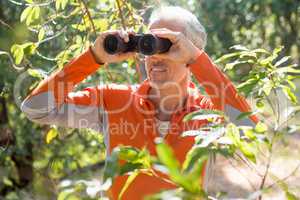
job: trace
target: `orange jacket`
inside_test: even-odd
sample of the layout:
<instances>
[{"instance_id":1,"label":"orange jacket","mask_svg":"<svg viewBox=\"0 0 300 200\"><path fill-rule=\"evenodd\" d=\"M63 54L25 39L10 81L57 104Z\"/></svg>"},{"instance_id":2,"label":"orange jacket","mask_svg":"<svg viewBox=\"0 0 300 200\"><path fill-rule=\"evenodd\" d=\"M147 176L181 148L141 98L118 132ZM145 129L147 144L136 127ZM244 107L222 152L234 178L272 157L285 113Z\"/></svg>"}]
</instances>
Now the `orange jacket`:
<instances>
[{"instance_id":1,"label":"orange jacket","mask_svg":"<svg viewBox=\"0 0 300 200\"><path fill-rule=\"evenodd\" d=\"M90 87L78 92L72 92L75 86L98 69L99 65L95 61L90 48L86 51L66 65L63 69L54 73L49 77L40 83L38 87L24 100L21 108L32 121L47 124L54 124L62 126L81 128L92 128L105 134L108 156L114 147L121 145L128 145L140 148L146 147L152 155L156 154L155 149L154 138L159 136L155 126L154 114L155 108L151 101L146 98L150 87L147 79L135 90L131 85L123 85L109 84L100 86ZM244 98L238 95L236 90L228 78L215 66L206 53L199 51L199 55L196 62L189 66L192 73L199 82L205 89L209 97L199 94L194 84L190 82L189 91L189 95L185 107L173 113L171 118L169 131L164 140L172 147L177 158L182 163L184 160L187 152L192 146L194 142L194 137L179 137L183 130L197 129L208 122L205 120L197 120L184 123L182 119L189 112L201 109L216 109L228 111L228 115L236 116L241 112L250 111L250 108ZM152 176L144 175L139 175L129 187L123 196L123 199L137 200L142 198L149 194L157 192L163 189L170 189L175 187L174 185ZM116 199L128 176L121 176L116 178L111 189L111 198ZM252 116L251 121L257 122L256 116ZM243 123L251 123L249 119Z\"/></svg>"}]
</instances>

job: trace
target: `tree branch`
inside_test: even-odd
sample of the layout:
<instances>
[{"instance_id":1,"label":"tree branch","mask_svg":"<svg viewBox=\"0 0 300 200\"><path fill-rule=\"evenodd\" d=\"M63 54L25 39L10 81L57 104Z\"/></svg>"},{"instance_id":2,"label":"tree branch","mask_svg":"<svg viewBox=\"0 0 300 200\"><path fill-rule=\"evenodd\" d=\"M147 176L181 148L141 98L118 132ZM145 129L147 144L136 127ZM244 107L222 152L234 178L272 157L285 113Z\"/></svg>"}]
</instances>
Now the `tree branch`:
<instances>
[{"instance_id":1,"label":"tree branch","mask_svg":"<svg viewBox=\"0 0 300 200\"><path fill-rule=\"evenodd\" d=\"M96 30L93 20L91 16L91 13L90 13L87 5L85 1L83 0L79 0L79 2L83 5L85 12L84 14L87 14L89 20L92 26L92 29L96 37Z\"/></svg>"},{"instance_id":2,"label":"tree branch","mask_svg":"<svg viewBox=\"0 0 300 200\"><path fill-rule=\"evenodd\" d=\"M296 167L290 174L283 178L278 180L265 188L268 189L273 187L280 182L282 182L286 180L292 176L297 172L300 167L300 165L299 163Z\"/></svg>"},{"instance_id":3,"label":"tree branch","mask_svg":"<svg viewBox=\"0 0 300 200\"><path fill-rule=\"evenodd\" d=\"M119 0L116 0L117 5L119 13L119 16L121 20L122 27L125 31L126 27L125 21L121 7L120 2Z\"/></svg>"}]
</instances>

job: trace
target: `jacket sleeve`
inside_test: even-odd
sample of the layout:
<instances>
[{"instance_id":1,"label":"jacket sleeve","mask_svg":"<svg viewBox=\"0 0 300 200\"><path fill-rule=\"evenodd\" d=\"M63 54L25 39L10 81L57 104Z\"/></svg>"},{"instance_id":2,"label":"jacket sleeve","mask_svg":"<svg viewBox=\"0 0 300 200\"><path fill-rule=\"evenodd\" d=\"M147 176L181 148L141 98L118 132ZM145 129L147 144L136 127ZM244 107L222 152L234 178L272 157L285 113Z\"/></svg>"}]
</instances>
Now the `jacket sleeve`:
<instances>
[{"instance_id":1,"label":"jacket sleeve","mask_svg":"<svg viewBox=\"0 0 300 200\"><path fill-rule=\"evenodd\" d=\"M229 79L221 72L204 51L199 50L197 59L193 64L189 65L191 71L197 80L204 88L206 92L210 97L214 105L214 108L220 110L224 111L226 115L230 118L230 121L234 122L240 125L253 125L258 122L258 118L254 115L251 115L249 118L237 121L236 118L243 112L247 112L251 111L251 109L245 98L238 94L237 90Z\"/></svg>"},{"instance_id":2,"label":"jacket sleeve","mask_svg":"<svg viewBox=\"0 0 300 200\"><path fill-rule=\"evenodd\" d=\"M76 84L77 84L83 80L89 75L93 73L98 69L99 65L95 60L93 56L90 48L71 61L62 69L54 73L49 77L42 81L21 104L21 109L30 120L44 124L53 124L61 126L76 128L91 128L100 131L101 122L101 116L99 110L102 103L100 97L100 91L98 87L87 88L78 92L72 92Z\"/></svg>"}]
</instances>

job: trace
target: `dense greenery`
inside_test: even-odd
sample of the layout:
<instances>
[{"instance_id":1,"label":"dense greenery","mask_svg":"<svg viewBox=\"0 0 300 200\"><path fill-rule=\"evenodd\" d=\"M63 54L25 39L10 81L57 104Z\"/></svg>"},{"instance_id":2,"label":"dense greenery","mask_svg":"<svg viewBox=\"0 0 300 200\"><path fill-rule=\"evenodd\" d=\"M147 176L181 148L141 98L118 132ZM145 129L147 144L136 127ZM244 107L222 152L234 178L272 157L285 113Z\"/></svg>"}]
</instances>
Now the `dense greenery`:
<instances>
[{"instance_id":1,"label":"dense greenery","mask_svg":"<svg viewBox=\"0 0 300 200\"><path fill-rule=\"evenodd\" d=\"M266 152L268 162L260 184L256 189L257 198L275 185L265 185L265 177L270 177L274 183L284 191L288 199L297 199L295 192L290 190L287 183L269 172L273 146L288 135L295 134L300 126L294 118L299 110L296 94L300 92L295 81L300 77L296 63L300 61L300 32L297 28L300 24L300 0L265 1L225 0L185 1L179 0L175 3L192 11L206 27L208 34L208 42L206 50L237 84L240 91L253 99L254 112L260 115L263 120L254 128L237 126L231 123L225 125L212 121L213 126L207 127L213 134L206 139L204 130L184 133L196 135L195 148L191 149L184 166L178 166L168 146L162 141L157 141L158 158L149 157L147 150L134 149L129 147L117 149L110 164L115 166L112 171L102 172L105 149L102 136L90 130L74 130L31 123L19 110L19 103L37 83L56 69L61 67L73 57L79 54L93 42L99 32L109 29L132 28L139 33L145 31L147 20L154 7L159 5L161 1L87 0L1 0L0 5L0 159L0 199L54 199L97 199L100 191L106 190L110 183L109 179L120 173L132 172L132 179L138 173L151 173L151 167L153 163L169 169L171 180L179 185L179 190L169 191L169 194L192 199L196 196L206 196L196 180L199 174L198 168L194 168L194 164L200 164L210 153L221 154L225 156L241 158L252 166L259 157L260 151ZM96 83L100 78L106 82L137 83L144 78L143 64L139 58L103 67L85 81L79 88ZM198 112L187 116L186 120L191 120L199 115L205 117L222 116L222 113ZM282 100L281 91L290 100L289 107L279 107ZM131 167L123 168L115 163L119 159L127 160ZM99 184L103 173L107 181L103 185ZM26 81L18 82L23 76L27 76ZM164 1L165 4L173 4L175 1ZM247 117L251 113L246 113L239 118ZM159 199L163 196L158 194L155 198Z\"/></svg>"}]
</instances>

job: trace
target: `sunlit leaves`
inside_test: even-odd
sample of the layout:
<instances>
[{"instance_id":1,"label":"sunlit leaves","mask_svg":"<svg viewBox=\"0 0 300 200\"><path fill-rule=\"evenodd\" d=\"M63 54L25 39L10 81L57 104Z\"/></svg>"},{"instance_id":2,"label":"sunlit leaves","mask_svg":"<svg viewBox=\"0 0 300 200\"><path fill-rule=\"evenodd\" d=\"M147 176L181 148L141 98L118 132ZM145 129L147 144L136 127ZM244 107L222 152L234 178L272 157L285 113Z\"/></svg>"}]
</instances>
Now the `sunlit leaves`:
<instances>
[{"instance_id":1,"label":"sunlit leaves","mask_svg":"<svg viewBox=\"0 0 300 200\"><path fill-rule=\"evenodd\" d=\"M129 186L134 180L138 175L140 173L137 171L135 171L131 173L130 174L123 187L122 188L122 189L118 197L118 200L121 200L123 195L126 191Z\"/></svg>"},{"instance_id":2,"label":"sunlit leaves","mask_svg":"<svg viewBox=\"0 0 300 200\"><path fill-rule=\"evenodd\" d=\"M282 86L282 90L286 96L291 102L295 104L298 103L297 97L296 96L290 87L289 87L282 85L281 88Z\"/></svg>"},{"instance_id":3,"label":"sunlit leaves","mask_svg":"<svg viewBox=\"0 0 300 200\"><path fill-rule=\"evenodd\" d=\"M55 7L57 11L61 10L59 9L64 10L69 0L56 0L55 3Z\"/></svg>"},{"instance_id":4,"label":"sunlit leaves","mask_svg":"<svg viewBox=\"0 0 300 200\"><path fill-rule=\"evenodd\" d=\"M108 29L108 20L106 19L96 19L93 21L95 26L96 30L100 31L104 31Z\"/></svg>"},{"instance_id":5,"label":"sunlit leaves","mask_svg":"<svg viewBox=\"0 0 300 200\"><path fill-rule=\"evenodd\" d=\"M43 27L39 30L38 37L38 41L40 41L44 39L45 33L45 29Z\"/></svg>"},{"instance_id":6,"label":"sunlit leaves","mask_svg":"<svg viewBox=\"0 0 300 200\"><path fill-rule=\"evenodd\" d=\"M192 165L191 170L187 172L182 172L179 164L172 149L165 143L161 139L157 139L159 140L156 140L157 145L156 146L157 155L159 160L167 169L171 180L175 183L182 187L187 191L192 193L193 194L202 194L203 196L203 192L200 187L200 183L201 177L200 177L204 161L207 159L207 156L202 157L195 160L196 165Z\"/></svg>"},{"instance_id":7,"label":"sunlit leaves","mask_svg":"<svg viewBox=\"0 0 300 200\"><path fill-rule=\"evenodd\" d=\"M262 123L263 122L258 122L255 127L255 131L258 133L265 133L266 132L268 128L267 128L266 124Z\"/></svg>"},{"instance_id":8,"label":"sunlit leaves","mask_svg":"<svg viewBox=\"0 0 300 200\"><path fill-rule=\"evenodd\" d=\"M171 148L167 145L161 141L157 141L157 143L156 148L159 160L169 169L172 171L169 173L175 173L179 171L179 164Z\"/></svg>"},{"instance_id":9,"label":"sunlit leaves","mask_svg":"<svg viewBox=\"0 0 300 200\"><path fill-rule=\"evenodd\" d=\"M224 117L224 114L220 111L216 110L212 110L202 109L201 110L190 113L185 116L183 120L185 122L191 120L205 120L203 119L210 121L216 120Z\"/></svg>"},{"instance_id":10,"label":"sunlit leaves","mask_svg":"<svg viewBox=\"0 0 300 200\"><path fill-rule=\"evenodd\" d=\"M56 128L51 128L46 135L46 143L49 144L50 144L52 140L58 136L58 132Z\"/></svg>"},{"instance_id":11,"label":"sunlit leaves","mask_svg":"<svg viewBox=\"0 0 300 200\"><path fill-rule=\"evenodd\" d=\"M294 104L298 102L296 96L294 92L296 88L294 83L291 81L300 71L295 64L290 64L290 56L279 57L283 50L282 46L276 48L271 52L261 49L250 50L242 45L237 45L231 48L236 51L223 56L219 59L217 61L221 63L226 63L224 70L232 70L241 66L247 65L251 67L249 73L243 77L244 81L237 86L238 90L246 96L252 95L260 101L264 97L268 98L271 93L281 88L283 92L290 101Z\"/></svg>"},{"instance_id":12,"label":"sunlit leaves","mask_svg":"<svg viewBox=\"0 0 300 200\"><path fill-rule=\"evenodd\" d=\"M11 51L14 58L16 64L20 64L23 59L25 54L31 55L31 54L35 53L36 48L36 44L31 42L30 42L20 45L16 44L11 47Z\"/></svg>"},{"instance_id":13,"label":"sunlit leaves","mask_svg":"<svg viewBox=\"0 0 300 200\"><path fill-rule=\"evenodd\" d=\"M107 164L104 173L104 178L106 179L110 178L114 178L115 176L124 174L128 172L131 172L137 169L149 169L151 165L151 160L150 155L147 150L144 149L142 150L132 147L123 146L121 147L114 148L114 149L107 161ZM125 161L125 163L120 165L119 161Z\"/></svg>"},{"instance_id":14,"label":"sunlit leaves","mask_svg":"<svg viewBox=\"0 0 300 200\"><path fill-rule=\"evenodd\" d=\"M16 64L20 64L24 56L24 52L22 47L19 45L13 45L11 49L11 51L13 55L14 59L15 57L15 62Z\"/></svg>"},{"instance_id":15,"label":"sunlit leaves","mask_svg":"<svg viewBox=\"0 0 300 200\"><path fill-rule=\"evenodd\" d=\"M45 72L39 69L28 69L27 71L30 76L41 79L45 78L46 76Z\"/></svg>"},{"instance_id":16,"label":"sunlit leaves","mask_svg":"<svg viewBox=\"0 0 300 200\"><path fill-rule=\"evenodd\" d=\"M30 25L31 24L40 17L40 11L41 11L39 6L27 6L29 7L25 8L21 15L20 20L22 22L26 21L26 25Z\"/></svg>"}]
</instances>

